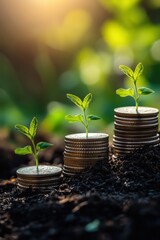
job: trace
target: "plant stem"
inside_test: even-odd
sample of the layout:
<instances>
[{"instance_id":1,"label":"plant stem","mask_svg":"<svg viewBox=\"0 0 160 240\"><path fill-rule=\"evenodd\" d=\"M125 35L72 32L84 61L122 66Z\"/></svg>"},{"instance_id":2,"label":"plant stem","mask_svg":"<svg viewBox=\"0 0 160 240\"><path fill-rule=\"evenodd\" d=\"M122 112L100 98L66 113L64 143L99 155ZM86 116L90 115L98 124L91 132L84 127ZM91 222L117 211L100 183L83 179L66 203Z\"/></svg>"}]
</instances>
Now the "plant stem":
<instances>
[{"instance_id":1,"label":"plant stem","mask_svg":"<svg viewBox=\"0 0 160 240\"><path fill-rule=\"evenodd\" d=\"M36 147L34 141L34 140L32 137L31 140L33 148L33 155L35 159L36 165L36 169L38 174L39 172L38 165L39 163L37 154Z\"/></svg>"},{"instance_id":2,"label":"plant stem","mask_svg":"<svg viewBox=\"0 0 160 240\"><path fill-rule=\"evenodd\" d=\"M85 110L83 108L84 121L85 128L86 132L86 138L88 138L88 120L87 119Z\"/></svg>"},{"instance_id":3,"label":"plant stem","mask_svg":"<svg viewBox=\"0 0 160 240\"><path fill-rule=\"evenodd\" d=\"M139 97L139 96L137 88L136 80L134 80L135 94L135 99L134 97L136 106L136 110L138 113L138 107L139 103L138 105Z\"/></svg>"}]
</instances>

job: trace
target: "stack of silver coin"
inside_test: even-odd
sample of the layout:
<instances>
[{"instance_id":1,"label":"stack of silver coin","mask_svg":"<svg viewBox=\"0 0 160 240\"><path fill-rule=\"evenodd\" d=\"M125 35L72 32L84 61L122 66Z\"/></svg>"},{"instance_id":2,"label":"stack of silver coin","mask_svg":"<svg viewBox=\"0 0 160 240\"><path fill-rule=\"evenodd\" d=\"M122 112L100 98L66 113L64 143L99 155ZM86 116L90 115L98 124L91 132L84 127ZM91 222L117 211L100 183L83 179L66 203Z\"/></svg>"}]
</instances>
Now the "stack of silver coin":
<instances>
[{"instance_id":1,"label":"stack of silver coin","mask_svg":"<svg viewBox=\"0 0 160 240\"><path fill-rule=\"evenodd\" d=\"M135 149L143 147L145 145L151 145L156 146L159 144L158 123L158 113L159 113L158 109L154 108L144 107L139 107L138 109L138 113L135 108L136 107L122 107L120 108L116 108L115 111L114 119L115 119L114 123L113 148L113 157L115 157L129 153L135 150Z\"/></svg>"},{"instance_id":2,"label":"stack of silver coin","mask_svg":"<svg viewBox=\"0 0 160 240\"><path fill-rule=\"evenodd\" d=\"M37 173L37 170L35 166L26 167L20 168L17 170L17 174L18 188L23 189L31 188L36 189L53 189L59 186L61 182L62 178L61 176L62 170L60 167L50 166L46 166L40 165L38 168L39 171Z\"/></svg>"},{"instance_id":3,"label":"stack of silver coin","mask_svg":"<svg viewBox=\"0 0 160 240\"><path fill-rule=\"evenodd\" d=\"M71 176L84 170L85 168L90 167L94 165L99 161L106 162L108 158L109 150L109 137L107 134L99 133L89 133L88 138L86 138L86 135L82 133L78 134L74 134L68 135L65 138L65 142L64 161L63 172L65 176Z\"/></svg>"}]
</instances>

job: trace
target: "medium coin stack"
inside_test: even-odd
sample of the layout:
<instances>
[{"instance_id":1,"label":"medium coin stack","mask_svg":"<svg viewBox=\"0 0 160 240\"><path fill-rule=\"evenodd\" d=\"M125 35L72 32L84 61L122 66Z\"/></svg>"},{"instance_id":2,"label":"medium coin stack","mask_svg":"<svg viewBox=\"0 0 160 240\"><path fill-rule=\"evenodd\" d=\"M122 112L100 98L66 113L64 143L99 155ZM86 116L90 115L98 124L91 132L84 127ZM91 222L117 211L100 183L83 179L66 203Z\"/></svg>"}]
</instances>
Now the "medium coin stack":
<instances>
[{"instance_id":1,"label":"medium coin stack","mask_svg":"<svg viewBox=\"0 0 160 240\"><path fill-rule=\"evenodd\" d=\"M89 133L88 138L86 138L86 134L82 133L78 134L74 134L68 135L65 138L65 142L64 161L63 172L65 176L71 176L82 171L86 168L95 165L95 163L99 161L106 162L108 158L109 150L109 137L107 134L95 133Z\"/></svg>"},{"instance_id":2,"label":"medium coin stack","mask_svg":"<svg viewBox=\"0 0 160 240\"><path fill-rule=\"evenodd\" d=\"M158 123L158 113L159 113L158 109L154 108L144 107L139 107L138 109L138 113L135 108L136 107L123 107L119 108L116 108L115 111L114 120L115 118L114 124L114 128L113 143L112 148L113 146L113 158L116 158L117 156L126 154L131 152L138 148L142 147L145 145L151 145L156 146L159 144Z\"/></svg>"},{"instance_id":3,"label":"medium coin stack","mask_svg":"<svg viewBox=\"0 0 160 240\"><path fill-rule=\"evenodd\" d=\"M20 168L17 170L17 174L18 188L23 189L31 188L36 189L53 189L59 186L61 182L61 176L62 170L60 167L40 165L38 169L39 169L38 173L37 170L35 166L32 166Z\"/></svg>"}]
</instances>

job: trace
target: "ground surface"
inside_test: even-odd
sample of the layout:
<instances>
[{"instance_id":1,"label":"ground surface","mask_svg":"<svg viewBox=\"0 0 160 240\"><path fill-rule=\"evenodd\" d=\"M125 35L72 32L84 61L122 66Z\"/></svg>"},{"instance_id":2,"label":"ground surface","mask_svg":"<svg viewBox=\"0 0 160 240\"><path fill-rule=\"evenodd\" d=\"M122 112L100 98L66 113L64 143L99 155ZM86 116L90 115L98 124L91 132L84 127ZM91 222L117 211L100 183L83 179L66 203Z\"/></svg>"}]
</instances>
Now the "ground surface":
<instances>
[{"instance_id":1,"label":"ground surface","mask_svg":"<svg viewBox=\"0 0 160 240\"><path fill-rule=\"evenodd\" d=\"M30 190L22 192L16 188L15 180L2 182L0 188L0 239L43 240L48 240L52 239L57 240L65 239L69 240L73 239L112 240L139 240L137 239L153 240L160 239L160 147L153 148L149 147L138 150L122 159L115 161L110 160L106 165L99 164L80 175L78 175L71 179L64 179L59 189L48 193L41 192L37 192ZM59 163L63 153L59 151ZM11 176L9 172L7 176Z\"/></svg>"}]
</instances>

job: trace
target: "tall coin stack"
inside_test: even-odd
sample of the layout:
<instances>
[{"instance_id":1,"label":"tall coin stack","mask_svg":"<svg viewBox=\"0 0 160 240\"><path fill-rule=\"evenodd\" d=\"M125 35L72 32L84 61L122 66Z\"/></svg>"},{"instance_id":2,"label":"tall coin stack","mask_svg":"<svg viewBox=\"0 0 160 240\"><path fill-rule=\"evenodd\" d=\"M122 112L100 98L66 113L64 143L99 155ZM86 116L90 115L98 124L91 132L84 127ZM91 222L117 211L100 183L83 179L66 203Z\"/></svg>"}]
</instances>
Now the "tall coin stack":
<instances>
[{"instance_id":1,"label":"tall coin stack","mask_svg":"<svg viewBox=\"0 0 160 240\"><path fill-rule=\"evenodd\" d=\"M113 143L112 148L113 146L113 158L117 158L115 157L126 154L131 152L138 148L139 148L145 145L151 145L156 146L159 144L158 123L158 116L159 110L155 108L143 107L138 107L138 113L135 108L136 107L122 107L120 108L116 108L114 112L115 112L114 119L115 119L114 124L114 128Z\"/></svg>"},{"instance_id":2,"label":"tall coin stack","mask_svg":"<svg viewBox=\"0 0 160 240\"><path fill-rule=\"evenodd\" d=\"M18 188L23 189L31 188L36 189L53 189L59 186L61 182L62 178L61 176L62 170L60 167L52 166L45 166L40 165L39 168L39 169L38 173L35 166L32 166L20 168L17 170L17 174Z\"/></svg>"},{"instance_id":3,"label":"tall coin stack","mask_svg":"<svg viewBox=\"0 0 160 240\"><path fill-rule=\"evenodd\" d=\"M86 134L82 133L78 134L74 134L68 135L65 138L64 164L63 171L63 172L65 176L71 176L82 171L86 168L95 165L95 163L99 161L106 162L108 158L109 150L109 137L107 134L99 133L89 133L88 138L86 138Z\"/></svg>"}]
</instances>

